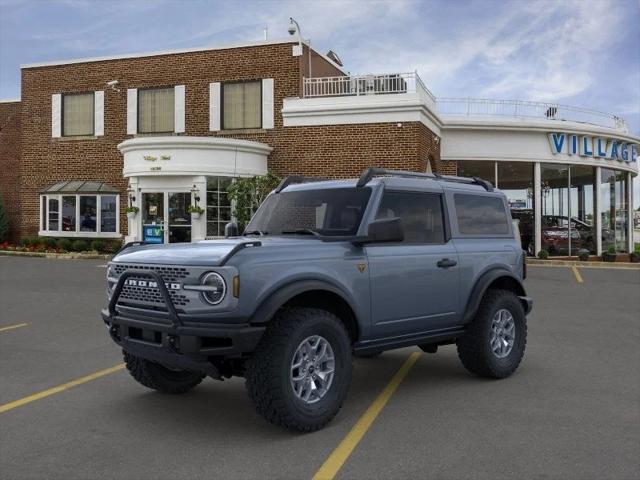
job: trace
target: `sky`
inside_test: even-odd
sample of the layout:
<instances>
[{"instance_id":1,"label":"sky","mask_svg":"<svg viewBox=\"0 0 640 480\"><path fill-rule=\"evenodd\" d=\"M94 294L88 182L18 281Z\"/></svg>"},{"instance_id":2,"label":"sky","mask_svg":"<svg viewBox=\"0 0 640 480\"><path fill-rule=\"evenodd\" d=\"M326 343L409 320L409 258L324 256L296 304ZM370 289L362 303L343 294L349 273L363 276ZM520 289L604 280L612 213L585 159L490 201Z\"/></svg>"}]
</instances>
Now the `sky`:
<instances>
[{"instance_id":1,"label":"sky","mask_svg":"<svg viewBox=\"0 0 640 480\"><path fill-rule=\"evenodd\" d=\"M471 97L549 101L589 108L621 116L627 120L631 133L640 136L640 0L414 0L366 1L344 0L270 1L230 0L0 0L0 99L20 97L20 64L86 57L227 44L262 40L267 26L269 40L287 37L288 17L293 16L300 25L303 37L311 39L312 46L321 52L336 51L350 73L418 72L429 89L438 97ZM636 207L640 201L640 181L636 178L634 195Z\"/></svg>"}]
</instances>

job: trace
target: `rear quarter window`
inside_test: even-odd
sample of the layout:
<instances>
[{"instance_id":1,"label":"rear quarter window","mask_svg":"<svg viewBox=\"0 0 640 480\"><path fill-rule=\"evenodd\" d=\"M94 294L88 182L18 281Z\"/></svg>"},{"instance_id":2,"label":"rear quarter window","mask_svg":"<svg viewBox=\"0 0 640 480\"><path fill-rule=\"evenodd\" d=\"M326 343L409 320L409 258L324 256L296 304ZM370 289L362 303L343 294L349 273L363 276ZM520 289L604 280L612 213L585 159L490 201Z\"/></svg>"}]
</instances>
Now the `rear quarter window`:
<instances>
[{"instance_id":1,"label":"rear quarter window","mask_svg":"<svg viewBox=\"0 0 640 480\"><path fill-rule=\"evenodd\" d=\"M509 234L509 220L503 199L499 197L468 194L454 194L454 201L459 233L465 235L504 235Z\"/></svg>"}]
</instances>

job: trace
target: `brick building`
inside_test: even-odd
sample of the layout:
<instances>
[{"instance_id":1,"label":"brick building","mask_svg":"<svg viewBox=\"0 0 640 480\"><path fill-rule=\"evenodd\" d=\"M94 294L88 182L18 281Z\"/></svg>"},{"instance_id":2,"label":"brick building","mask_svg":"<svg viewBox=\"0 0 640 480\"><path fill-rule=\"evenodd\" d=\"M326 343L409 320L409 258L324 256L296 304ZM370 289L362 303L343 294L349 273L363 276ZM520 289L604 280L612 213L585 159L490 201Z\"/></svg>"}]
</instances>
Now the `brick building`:
<instances>
[{"instance_id":1,"label":"brick building","mask_svg":"<svg viewBox=\"0 0 640 480\"><path fill-rule=\"evenodd\" d=\"M637 174L637 137L629 135L621 119L610 116L579 118L580 109L558 111L557 106L522 102L519 113L505 113L511 104L457 99L435 99L416 73L351 76L332 59L290 40L220 47L63 61L22 66L21 101L0 103L0 186L16 237L35 236L144 239L160 232L159 242L190 241L219 236L232 213L225 190L234 177L260 175L270 170L278 175L295 174L328 177L355 177L368 166L484 176L506 191L520 220L532 230L524 240L532 249L544 246L543 224L548 219L578 217L594 231L590 250L600 252L612 234L620 251L630 248L631 175ZM545 168L547 164L573 165L581 183L574 186ZM573 138L588 138L592 150L604 140L603 154L566 150ZM603 207L602 172L622 203ZM199 219L187 214L186 207L194 202L206 210ZM548 142L552 133L567 140L556 152ZM127 218L125 206L138 206L140 212ZM627 215L627 223L618 229L616 217ZM605 233L602 223L610 223L614 231ZM575 215L570 208L576 187ZM545 187L552 191L549 207ZM612 156L611 145L621 154ZM555 200L565 194L567 202ZM590 171L577 171L586 164Z\"/></svg>"}]
</instances>

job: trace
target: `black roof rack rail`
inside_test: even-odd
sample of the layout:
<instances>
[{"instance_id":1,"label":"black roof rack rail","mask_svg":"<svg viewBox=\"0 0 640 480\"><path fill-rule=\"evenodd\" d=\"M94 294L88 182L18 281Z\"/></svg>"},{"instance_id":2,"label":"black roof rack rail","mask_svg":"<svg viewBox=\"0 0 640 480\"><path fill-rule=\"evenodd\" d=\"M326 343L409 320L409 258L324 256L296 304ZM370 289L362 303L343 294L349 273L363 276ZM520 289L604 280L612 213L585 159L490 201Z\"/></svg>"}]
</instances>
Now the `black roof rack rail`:
<instances>
[{"instance_id":1,"label":"black roof rack rail","mask_svg":"<svg viewBox=\"0 0 640 480\"><path fill-rule=\"evenodd\" d=\"M284 178L276 188L274 193L280 193L283 189L292 184L312 182L323 181L327 179L316 177L312 177L295 175L291 175Z\"/></svg>"},{"instance_id":2,"label":"black roof rack rail","mask_svg":"<svg viewBox=\"0 0 640 480\"><path fill-rule=\"evenodd\" d=\"M450 182L468 184L476 184L481 186L488 191L493 191L493 186L490 182L478 177L461 177L445 176L433 173L422 173L398 170L391 170L380 168L369 168L364 170L359 179L356 186L359 187L363 187L371 181L373 177L383 175L407 178L426 178L438 181Z\"/></svg>"}]
</instances>

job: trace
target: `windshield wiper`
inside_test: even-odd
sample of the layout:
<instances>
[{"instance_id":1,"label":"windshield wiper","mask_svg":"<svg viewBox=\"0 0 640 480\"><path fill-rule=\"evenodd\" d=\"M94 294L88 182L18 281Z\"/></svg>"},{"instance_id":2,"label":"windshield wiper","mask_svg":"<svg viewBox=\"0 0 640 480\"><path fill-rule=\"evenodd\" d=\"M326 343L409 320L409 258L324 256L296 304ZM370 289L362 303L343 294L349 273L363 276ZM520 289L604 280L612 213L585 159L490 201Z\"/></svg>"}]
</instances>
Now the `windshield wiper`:
<instances>
[{"instance_id":1,"label":"windshield wiper","mask_svg":"<svg viewBox=\"0 0 640 480\"><path fill-rule=\"evenodd\" d=\"M280 233L285 234L305 234L309 235L320 236L320 235L317 231L307 228L301 228L299 229L283 231Z\"/></svg>"},{"instance_id":2,"label":"windshield wiper","mask_svg":"<svg viewBox=\"0 0 640 480\"><path fill-rule=\"evenodd\" d=\"M263 236L267 234L269 232L264 232L260 230L250 230L252 231L247 231L242 234L246 236L249 235L254 235Z\"/></svg>"}]
</instances>

